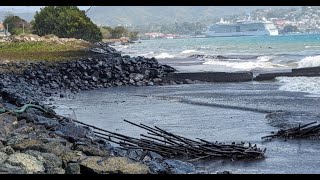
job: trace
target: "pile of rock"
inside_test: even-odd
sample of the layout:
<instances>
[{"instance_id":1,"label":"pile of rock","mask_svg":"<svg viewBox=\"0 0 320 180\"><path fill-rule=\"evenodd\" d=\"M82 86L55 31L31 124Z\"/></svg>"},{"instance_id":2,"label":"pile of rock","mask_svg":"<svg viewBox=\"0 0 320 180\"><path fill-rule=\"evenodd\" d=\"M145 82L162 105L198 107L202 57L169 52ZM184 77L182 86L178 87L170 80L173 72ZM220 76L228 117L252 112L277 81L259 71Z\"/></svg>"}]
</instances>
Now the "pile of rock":
<instances>
[{"instance_id":1,"label":"pile of rock","mask_svg":"<svg viewBox=\"0 0 320 180\"><path fill-rule=\"evenodd\" d=\"M125 86L129 85L134 86L145 86L162 85L166 83L165 78L169 73L177 70L169 66L160 64L155 58L150 58L123 56L113 48L103 43L97 43L95 47L90 50L95 54L88 58L62 62L48 63L41 62L33 63L20 63L11 62L0 65L0 69L6 70L6 73L0 74L2 86L7 88L12 87L10 92L14 92L20 96L26 96L30 97L39 96L49 97L54 92L64 90L73 92L77 92L81 90L90 90L98 88L103 88L119 86ZM14 72L8 72L9 69L16 71Z\"/></svg>"}]
</instances>

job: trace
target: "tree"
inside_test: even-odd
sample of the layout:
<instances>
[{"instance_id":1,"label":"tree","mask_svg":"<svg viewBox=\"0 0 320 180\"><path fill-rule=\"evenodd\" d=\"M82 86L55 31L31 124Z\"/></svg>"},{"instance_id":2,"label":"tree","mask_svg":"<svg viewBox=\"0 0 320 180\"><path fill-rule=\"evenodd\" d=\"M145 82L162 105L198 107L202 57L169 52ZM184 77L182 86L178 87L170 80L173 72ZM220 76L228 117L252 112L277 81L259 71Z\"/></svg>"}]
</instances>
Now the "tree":
<instances>
[{"instance_id":1,"label":"tree","mask_svg":"<svg viewBox=\"0 0 320 180\"><path fill-rule=\"evenodd\" d=\"M11 15L7 15L3 22L6 28L8 25L8 30L12 35L16 35L24 33L30 33L31 31L31 24L26 21L18 16Z\"/></svg>"},{"instance_id":2,"label":"tree","mask_svg":"<svg viewBox=\"0 0 320 180\"><path fill-rule=\"evenodd\" d=\"M128 36L128 30L122 26L118 26L114 28L112 32L112 38L119 38Z\"/></svg>"},{"instance_id":3,"label":"tree","mask_svg":"<svg viewBox=\"0 0 320 180\"><path fill-rule=\"evenodd\" d=\"M297 26L291 25L287 25L283 28L283 32L285 33L292 32L298 32L298 30Z\"/></svg>"},{"instance_id":4,"label":"tree","mask_svg":"<svg viewBox=\"0 0 320 180\"><path fill-rule=\"evenodd\" d=\"M102 41L102 35L99 28L86 16L85 11L81 11L77 6L48 6L41 9L40 12L36 12L33 23L33 32L38 35L42 36L50 34L53 34L59 37L66 38L73 38L82 39L93 42Z\"/></svg>"},{"instance_id":5,"label":"tree","mask_svg":"<svg viewBox=\"0 0 320 180\"><path fill-rule=\"evenodd\" d=\"M112 38L112 31L113 31L112 27L106 26L102 26L100 29L100 30L102 34L103 39L108 39Z\"/></svg>"}]
</instances>

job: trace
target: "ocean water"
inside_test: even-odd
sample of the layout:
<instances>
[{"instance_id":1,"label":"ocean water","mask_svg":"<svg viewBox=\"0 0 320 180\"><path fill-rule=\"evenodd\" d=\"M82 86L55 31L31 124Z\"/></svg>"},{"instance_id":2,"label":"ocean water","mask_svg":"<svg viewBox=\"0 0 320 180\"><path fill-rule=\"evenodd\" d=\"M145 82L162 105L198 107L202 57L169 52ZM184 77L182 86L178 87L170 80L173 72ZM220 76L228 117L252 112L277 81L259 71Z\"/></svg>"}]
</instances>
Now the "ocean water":
<instances>
[{"instance_id":1,"label":"ocean water","mask_svg":"<svg viewBox=\"0 0 320 180\"><path fill-rule=\"evenodd\" d=\"M239 71L250 71L255 74L278 71L287 72L294 68L313 67L320 66L320 34L313 34L309 35L290 35L268 36L236 37L193 38L179 39L168 39L146 40L134 44L126 45L118 45L114 47L127 55L134 56L156 57L161 62L175 67L179 72L208 71L232 72ZM307 92L317 95L320 95L319 89L320 83L317 78L277 78L284 84L281 90Z\"/></svg>"}]
</instances>

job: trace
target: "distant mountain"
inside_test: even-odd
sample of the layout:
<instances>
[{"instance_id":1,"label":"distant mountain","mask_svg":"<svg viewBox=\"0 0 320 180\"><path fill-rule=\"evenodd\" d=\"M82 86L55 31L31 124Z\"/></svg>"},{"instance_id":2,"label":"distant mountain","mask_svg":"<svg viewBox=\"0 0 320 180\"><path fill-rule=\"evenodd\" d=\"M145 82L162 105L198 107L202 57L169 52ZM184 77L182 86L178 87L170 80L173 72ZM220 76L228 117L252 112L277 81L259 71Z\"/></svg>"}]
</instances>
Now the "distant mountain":
<instances>
[{"instance_id":1,"label":"distant mountain","mask_svg":"<svg viewBox=\"0 0 320 180\"><path fill-rule=\"evenodd\" d=\"M162 24L173 23L177 21L180 22L207 22L211 23L215 18L220 18L226 15L236 15L242 13L248 13L256 9L269 9L292 8L291 6L94 6L88 11L88 15L95 24L102 25L116 26L119 25L147 25L151 23ZM35 13L35 11L30 11L28 12L20 10L15 10L10 12L13 14L19 16L29 22L32 20ZM8 16L8 10L0 9L0 21L4 21L3 20L7 14Z\"/></svg>"},{"instance_id":2,"label":"distant mountain","mask_svg":"<svg viewBox=\"0 0 320 180\"><path fill-rule=\"evenodd\" d=\"M33 19L35 12L13 12L13 13L6 11L1 11L0 9L0 23L3 22L3 21L7 15L12 14L20 17L28 22L29 22Z\"/></svg>"},{"instance_id":3,"label":"distant mountain","mask_svg":"<svg viewBox=\"0 0 320 180\"><path fill-rule=\"evenodd\" d=\"M234 15L242 13L248 13L256 9L262 9L293 8L288 6L223 6L99 6L95 7L92 7L88 14L88 15L93 21L99 25L107 25L111 26L122 25L144 25L152 23L162 24L167 23L173 23L177 21L182 22L194 22L205 21L209 22L216 18L220 18L226 15Z\"/></svg>"}]
</instances>

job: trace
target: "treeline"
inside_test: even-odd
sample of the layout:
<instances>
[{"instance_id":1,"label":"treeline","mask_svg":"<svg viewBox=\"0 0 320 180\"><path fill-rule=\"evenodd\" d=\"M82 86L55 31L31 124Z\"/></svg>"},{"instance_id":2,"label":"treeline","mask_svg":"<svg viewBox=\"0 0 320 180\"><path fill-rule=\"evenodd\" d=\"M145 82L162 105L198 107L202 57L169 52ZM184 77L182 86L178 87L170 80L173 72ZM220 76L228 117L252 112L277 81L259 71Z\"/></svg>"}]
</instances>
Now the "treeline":
<instances>
[{"instance_id":1,"label":"treeline","mask_svg":"<svg viewBox=\"0 0 320 180\"><path fill-rule=\"evenodd\" d=\"M100 28L95 24L87 17L86 12L81 10L76 6L46 6L48 7L41 8L40 12L36 12L34 19L30 23L19 17L20 16L9 15L5 18L3 23L6 28L8 25L8 30L12 35L27 34L35 34L41 36L52 34L57 36L61 38L74 38L86 40L92 42L97 42L103 39L115 39L123 37L128 37L132 40L136 40L138 36L138 32L134 31L130 31L124 27L120 26L114 28L105 26Z\"/></svg>"},{"instance_id":2,"label":"treeline","mask_svg":"<svg viewBox=\"0 0 320 180\"><path fill-rule=\"evenodd\" d=\"M137 40L139 32L137 31L131 31L126 28L122 26L118 26L113 28L108 26L103 26L99 28L102 34L103 39L117 39L123 37L128 37L132 40Z\"/></svg>"},{"instance_id":3,"label":"treeline","mask_svg":"<svg viewBox=\"0 0 320 180\"><path fill-rule=\"evenodd\" d=\"M172 34L191 35L200 35L204 31L207 26L206 24L198 22L193 23L191 22L175 22L177 23L169 24L155 24L155 23L147 25L148 26L138 26L134 28L137 30L137 31L145 33L146 32L158 32L168 34Z\"/></svg>"}]
</instances>

